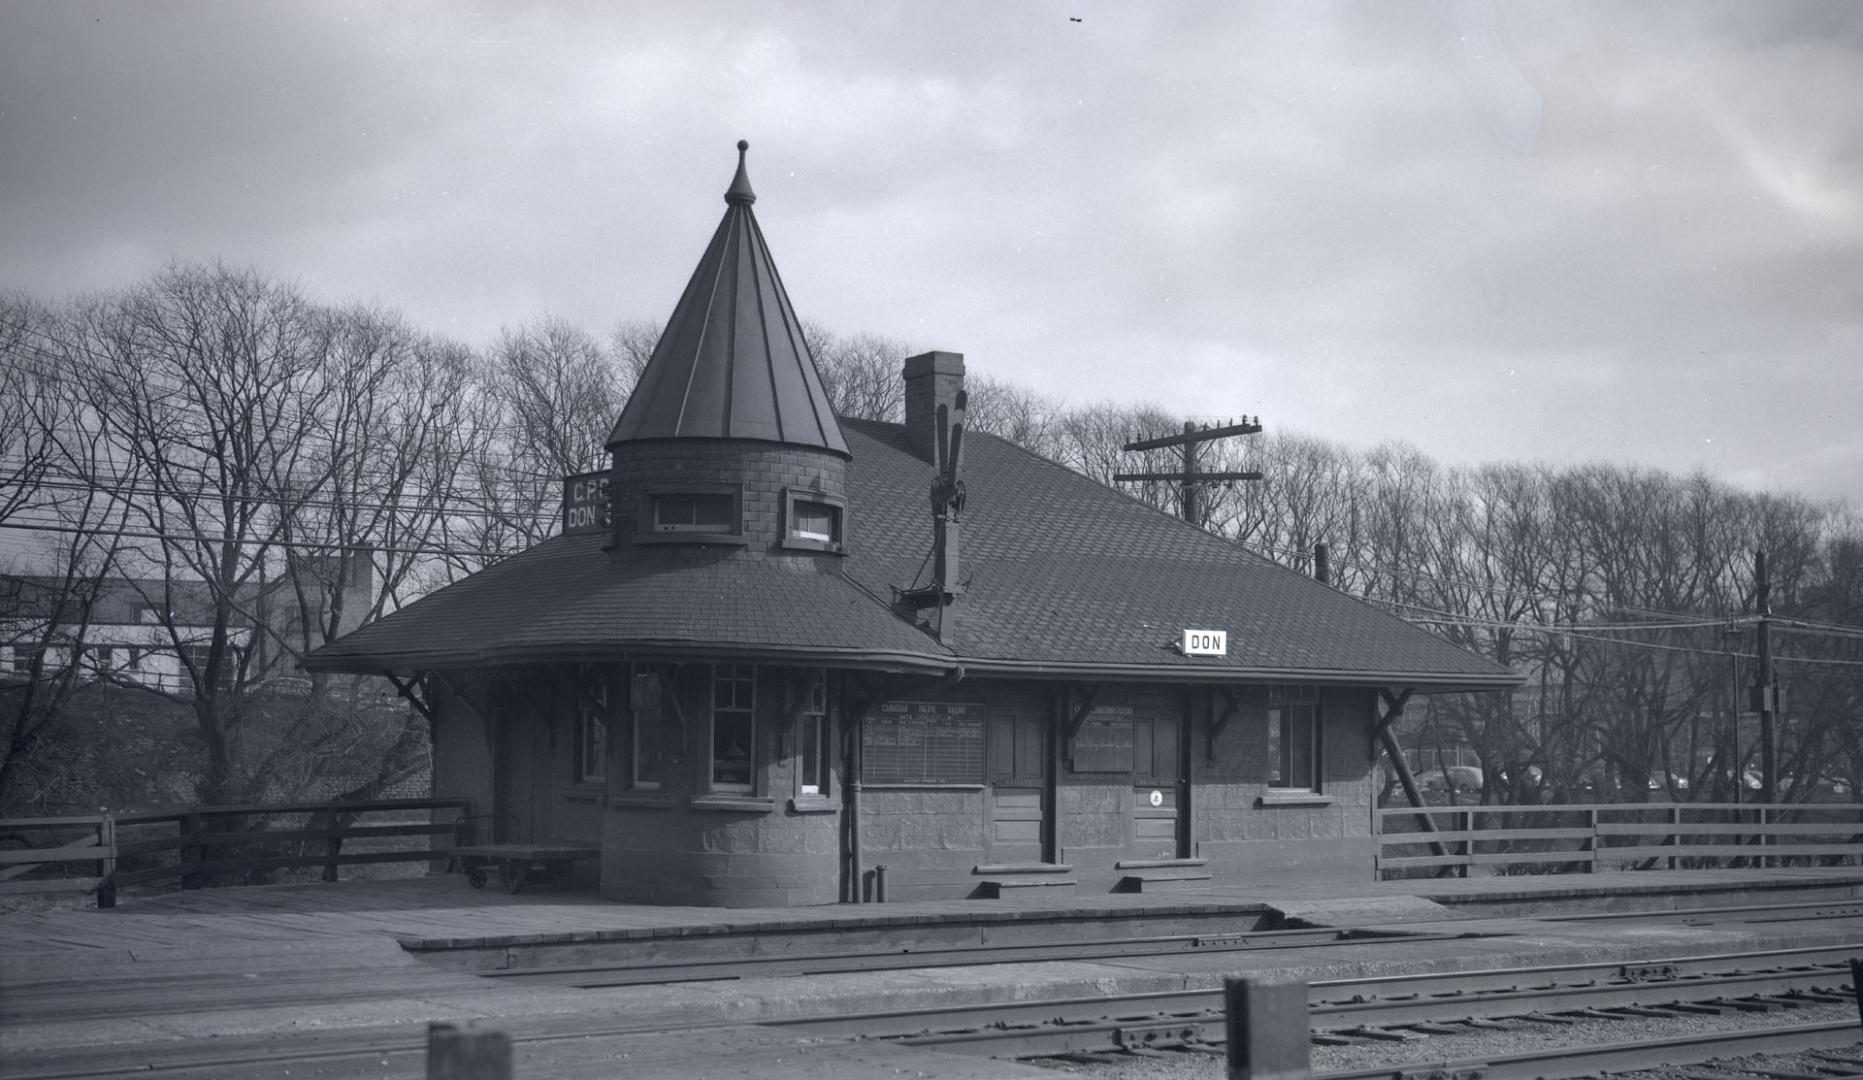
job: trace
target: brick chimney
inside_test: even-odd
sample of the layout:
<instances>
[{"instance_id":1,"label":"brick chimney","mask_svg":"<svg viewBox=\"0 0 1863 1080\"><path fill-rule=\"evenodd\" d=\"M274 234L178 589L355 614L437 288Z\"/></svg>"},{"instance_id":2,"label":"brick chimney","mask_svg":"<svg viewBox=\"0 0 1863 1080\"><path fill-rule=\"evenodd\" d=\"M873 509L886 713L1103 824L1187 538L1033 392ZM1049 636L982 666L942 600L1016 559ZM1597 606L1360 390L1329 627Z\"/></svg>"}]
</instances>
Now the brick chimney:
<instances>
[{"instance_id":1,"label":"brick chimney","mask_svg":"<svg viewBox=\"0 0 1863 1080\"><path fill-rule=\"evenodd\" d=\"M964 387L964 363L962 353L935 351L909 357L904 364L905 400L905 424L914 451L925 460L936 463L937 406L953 407L956 396Z\"/></svg>"}]
</instances>

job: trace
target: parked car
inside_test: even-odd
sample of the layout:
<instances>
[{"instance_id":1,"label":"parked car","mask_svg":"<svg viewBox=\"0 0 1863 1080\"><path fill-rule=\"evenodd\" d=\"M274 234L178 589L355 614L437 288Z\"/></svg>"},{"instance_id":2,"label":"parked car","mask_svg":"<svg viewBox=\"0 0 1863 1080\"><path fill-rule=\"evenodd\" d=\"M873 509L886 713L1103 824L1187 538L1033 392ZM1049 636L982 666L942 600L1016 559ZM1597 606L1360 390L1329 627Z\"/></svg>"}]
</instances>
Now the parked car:
<instances>
[{"instance_id":1,"label":"parked car","mask_svg":"<svg viewBox=\"0 0 1863 1080\"><path fill-rule=\"evenodd\" d=\"M1454 790L1458 792L1479 793L1484 787L1484 773L1479 767L1455 765L1441 769L1426 771L1417 777L1419 787L1425 791L1441 791Z\"/></svg>"}]
</instances>

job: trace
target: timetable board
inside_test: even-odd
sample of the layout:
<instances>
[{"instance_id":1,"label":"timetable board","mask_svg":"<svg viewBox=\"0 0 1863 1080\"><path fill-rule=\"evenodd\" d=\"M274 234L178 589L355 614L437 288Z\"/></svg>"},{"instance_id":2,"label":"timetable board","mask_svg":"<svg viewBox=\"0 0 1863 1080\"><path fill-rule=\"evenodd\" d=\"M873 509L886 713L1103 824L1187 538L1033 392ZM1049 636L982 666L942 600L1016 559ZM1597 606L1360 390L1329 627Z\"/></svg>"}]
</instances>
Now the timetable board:
<instances>
[{"instance_id":1,"label":"timetable board","mask_svg":"<svg viewBox=\"0 0 1863 1080\"><path fill-rule=\"evenodd\" d=\"M966 703L892 702L882 706L862 723L862 782L868 784L981 784L983 779L984 738L982 705Z\"/></svg>"},{"instance_id":2,"label":"timetable board","mask_svg":"<svg viewBox=\"0 0 1863 1080\"><path fill-rule=\"evenodd\" d=\"M1070 771L1077 773L1130 773L1134 766L1134 728L1131 708L1113 706L1094 709L1073 737L1069 759Z\"/></svg>"}]
</instances>

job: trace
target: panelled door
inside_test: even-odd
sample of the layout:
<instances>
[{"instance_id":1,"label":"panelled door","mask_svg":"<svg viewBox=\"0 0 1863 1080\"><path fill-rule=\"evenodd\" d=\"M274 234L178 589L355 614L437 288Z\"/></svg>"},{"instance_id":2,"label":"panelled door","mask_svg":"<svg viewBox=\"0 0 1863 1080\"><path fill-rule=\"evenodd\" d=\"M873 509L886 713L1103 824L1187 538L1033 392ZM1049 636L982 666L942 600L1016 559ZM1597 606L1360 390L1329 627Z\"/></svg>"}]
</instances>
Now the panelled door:
<instances>
[{"instance_id":1,"label":"panelled door","mask_svg":"<svg viewBox=\"0 0 1863 1080\"><path fill-rule=\"evenodd\" d=\"M1159 701L1135 709L1133 720L1133 816L1128 854L1132 859L1168 859L1188 857L1187 792L1184 770L1184 717L1174 703Z\"/></svg>"},{"instance_id":2,"label":"panelled door","mask_svg":"<svg viewBox=\"0 0 1863 1080\"><path fill-rule=\"evenodd\" d=\"M1042 715L1037 710L992 709L989 719L989 806L988 861L993 864L1028 864L1046 862L1045 821L1047 758Z\"/></svg>"}]
</instances>

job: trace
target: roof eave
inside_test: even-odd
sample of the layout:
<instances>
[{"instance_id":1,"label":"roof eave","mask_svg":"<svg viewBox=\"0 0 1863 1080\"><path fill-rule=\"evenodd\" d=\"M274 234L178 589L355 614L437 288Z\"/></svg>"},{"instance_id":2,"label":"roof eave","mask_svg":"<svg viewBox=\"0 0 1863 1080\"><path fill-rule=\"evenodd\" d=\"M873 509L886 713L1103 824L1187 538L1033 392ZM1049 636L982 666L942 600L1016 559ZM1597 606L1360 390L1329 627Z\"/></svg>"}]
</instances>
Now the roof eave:
<instances>
[{"instance_id":1,"label":"roof eave","mask_svg":"<svg viewBox=\"0 0 1863 1080\"><path fill-rule=\"evenodd\" d=\"M778 647L730 643L698 644L659 642L603 643L563 643L495 649L471 653L410 653L320 658L314 653L302 662L305 670L361 674L398 673L488 665L610 661L625 659L677 661L714 660L760 662L884 671L943 674L962 667L967 677L994 675L1029 678L1193 684L1296 683L1305 685L1407 688L1423 694L1509 690L1524 684L1525 676L1506 671L1483 676L1469 673L1184 665L1105 664L950 657L885 650Z\"/></svg>"},{"instance_id":2,"label":"roof eave","mask_svg":"<svg viewBox=\"0 0 1863 1080\"><path fill-rule=\"evenodd\" d=\"M593 662L626 660L759 662L894 672L943 674L960 665L953 658L891 650L789 647L725 643L640 642L568 642L489 649L471 652L389 653L337 656L308 655L300 664L307 671L377 675L389 672L398 674L458 668L563 662Z\"/></svg>"},{"instance_id":3,"label":"roof eave","mask_svg":"<svg viewBox=\"0 0 1863 1080\"><path fill-rule=\"evenodd\" d=\"M1026 677L1189 683L1292 683L1329 686L1402 687L1425 693L1490 691L1512 689L1524 684L1526 676L1498 670L1492 675L1451 672L1282 668L1203 665L1102 664L1085 662L1025 661L960 657L958 661L969 675L1010 675Z\"/></svg>"}]
</instances>

